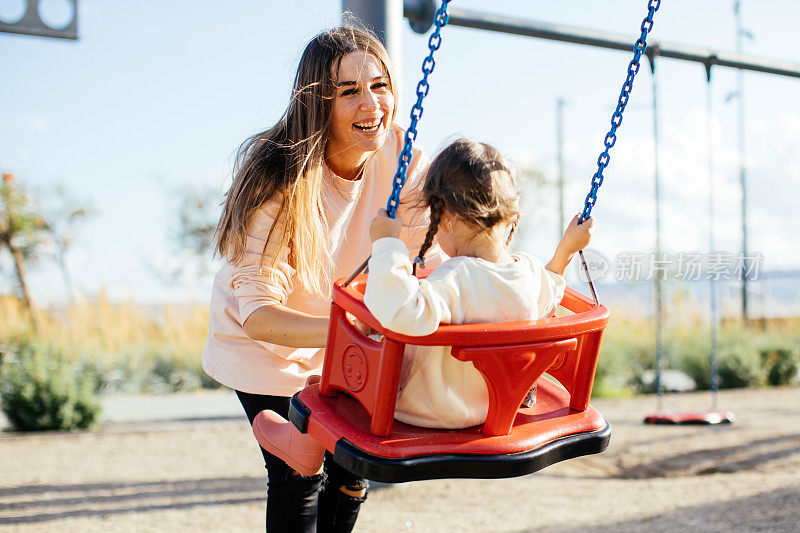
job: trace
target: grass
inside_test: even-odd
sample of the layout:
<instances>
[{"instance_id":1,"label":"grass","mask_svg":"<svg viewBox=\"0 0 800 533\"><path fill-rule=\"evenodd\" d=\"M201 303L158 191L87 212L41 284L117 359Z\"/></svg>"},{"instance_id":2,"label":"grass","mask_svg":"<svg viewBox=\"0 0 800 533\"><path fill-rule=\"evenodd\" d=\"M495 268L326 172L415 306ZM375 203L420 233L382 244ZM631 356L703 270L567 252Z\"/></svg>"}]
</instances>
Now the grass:
<instances>
[{"instance_id":1,"label":"grass","mask_svg":"<svg viewBox=\"0 0 800 533\"><path fill-rule=\"evenodd\" d=\"M62 308L39 310L39 330L34 334L18 299L0 296L0 348L34 343L81 366L84 372L94 374L100 392L166 392L216 386L201 370L201 354L206 341L208 324L208 307L204 304L145 307L132 302L112 303L102 293L95 298ZM768 365L783 365L778 369L784 373L800 360L800 318L765 323L765 327L744 327L736 321L723 322L719 335L720 372L724 387L764 385L776 371ZM655 328L652 321L635 314L637 310L618 305L613 310L612 318L604 335L594 389L594 396L624 397L642 389L642 373L655 367ZM669 319L664 328L664 349L665 367L682 370L694 378L700 388L710 387L710 334L708 325L690 303L679 299L671 303Z\"/></svg>"},{"instance_id":2,"label":"grass","mask_svg":"<svg viewBox=\"0 0 800 533\"><path fill-rule=\"evenodd\" d=\"M39 328L34 332L19 301L11 296L0 297L0 346L12 347L34 343L86 367L86 371L96 373L101 392L123 392L184 390L211 385L201 368L201 356L206 340L208 324L208 305L166 305L158 307L143 307L133 302L113 303L102 293L95 298L64 307L37 311Z\"/></svg>"},{"instance_id":3,"label":"grass","mask_svg":"<svg viewBox=\"0 0 800 533\"><path fill-rule=\"evenodd\" d=\"M800 319L783 319L745 327L741 322L727 321L720 326L718 333L718 364L722 388L765 385L769 376L776 374L775 364L792 369L791 362L800 362ZM604 334L596 378L595 392L599 396L627 387L643 391L642 372L655 368L656 334L654 321L641 318L633 318L617 308ZM681 370L694 379L700 389L710 389L710 368L711 338L710 325L690 309L682 309L663 329L663 348L664 368Z\"/></svg>"}]
</instances>

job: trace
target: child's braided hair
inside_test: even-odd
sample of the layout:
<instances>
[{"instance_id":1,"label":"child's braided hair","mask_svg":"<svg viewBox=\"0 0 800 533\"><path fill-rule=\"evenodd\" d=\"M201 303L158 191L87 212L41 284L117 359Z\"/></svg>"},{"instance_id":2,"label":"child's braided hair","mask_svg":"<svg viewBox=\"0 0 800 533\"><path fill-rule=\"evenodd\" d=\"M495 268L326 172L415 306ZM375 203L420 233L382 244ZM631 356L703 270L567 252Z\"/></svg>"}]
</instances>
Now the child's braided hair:
<instances>
[{"instance_id":1,"label":"child's braided hair","mask_svg":"<svg viewBox=\"0 0 800 533\"><path fill-rule=\"evenodd\" d=\"M519 196L514 185L513 172L505 158L493 146L464 139L458 139L442 150L431 163L427 170L422 191L421 203L430 209L430 225L418 255L421 262L432 244L445 210L452 215L474 227L477 234L491 229L498 223L511 222L511 229L506 243L510 242L519 214Z\"/></svg>"}]
</instances>

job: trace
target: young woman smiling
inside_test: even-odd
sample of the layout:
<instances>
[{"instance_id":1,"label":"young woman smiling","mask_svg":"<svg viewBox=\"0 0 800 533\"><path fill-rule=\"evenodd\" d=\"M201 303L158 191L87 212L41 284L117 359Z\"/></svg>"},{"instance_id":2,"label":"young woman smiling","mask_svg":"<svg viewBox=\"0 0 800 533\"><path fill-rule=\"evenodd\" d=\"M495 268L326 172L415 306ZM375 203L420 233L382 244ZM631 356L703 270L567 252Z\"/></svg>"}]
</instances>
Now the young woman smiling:
<instances>
[{"instance_id":1,"label":"young woman smiling","mask_svg":"<svg viewBox=\"0 0 800 533\"><path fill-rule=\"evenodd\" d=\"M303 387L307 377L320 373L326 340L332 281L351 273L370 253L369 222L388 199L405 133L393 122L396 112L395 86L387 52L372 34L350 27L339 27L319 34L309 42L300 60L289 105L276 125L247 139L239 149L233 179L216 232L216 252L226 259L214 282L208 342L203 354L203 368L212 378L235 390L251 423L259 411L269 409L287 417L289 397ZM368 485L326 458L324 471L314 476L302 476L262 448L268 474L267 529L271 531L351 531ZM427 213L402 205L400 212L406 224L400 235L410 249L417 249L424 239L428 224ZM419 186L420 152L415 149L405 195Z\"/></svg>"}]
</instances>

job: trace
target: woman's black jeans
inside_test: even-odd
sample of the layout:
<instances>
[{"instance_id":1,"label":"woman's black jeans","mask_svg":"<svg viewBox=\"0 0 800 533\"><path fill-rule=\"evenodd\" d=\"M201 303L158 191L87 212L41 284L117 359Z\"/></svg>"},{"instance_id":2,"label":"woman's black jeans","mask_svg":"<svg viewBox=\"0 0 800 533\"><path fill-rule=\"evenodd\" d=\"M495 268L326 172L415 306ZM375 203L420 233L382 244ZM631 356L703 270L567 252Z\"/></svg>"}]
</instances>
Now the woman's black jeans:
<instances>
[{"instance_id":1,"label":"woman's black jeans","mask_svg":"<svg viewBox=\"0 0 800 533\"><path fill-rule=\"evenodd\" d=\"M307 477L298 475L280 459L261 448L268 474L266 518L266 531L272 533L349 532L353 529L361 504L367 496L353 497L339 490L345 488L356 491L368 487L368 482L352 474L335 463L330 455L326 453L323 474ZM235 391L251 424L260 411L270 409L288 419L289 397L259 395Z\"/></svg>"}]
</instances>

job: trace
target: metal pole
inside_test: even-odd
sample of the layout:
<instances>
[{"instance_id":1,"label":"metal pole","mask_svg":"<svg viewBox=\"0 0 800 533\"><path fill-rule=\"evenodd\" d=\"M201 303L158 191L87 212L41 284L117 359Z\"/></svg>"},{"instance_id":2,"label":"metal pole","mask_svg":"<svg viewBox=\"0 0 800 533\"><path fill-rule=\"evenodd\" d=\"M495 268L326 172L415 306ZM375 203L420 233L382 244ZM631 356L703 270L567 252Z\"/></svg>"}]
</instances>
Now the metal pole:
<instances>
[{"instance_id":1,"label":"metal pole","mask_svg":"<svg viewBox=\"0 0 800 533\"><path fill-rule=\"evenodd\" d=\"M747 231L747 197L746 174L745 139L744 80L743 70L738 70L737 75L738 107L739 156L741 199L742 249L743 260L741 301L742 305L742 319L746 324L748 317L748 277L746 263L748 254ZM744 30L742 26L741 1L735 0L734 9L736 20L736 45L737 53L741 54L743 50L743 42Z\"/></svg>"},{"instance_id":2,"label":"metal pole","mask_svg":"<svg viewBox=\"0 0 800 533\"><path fill-rule=\"evenodd\" d=\"M658 88L655 64L655 54L651 52L648 57L652 75L652 99L654 154L654 192L655 214L655 260L660 260L662 251L661 240L661 210L660 187L659 158L658 100L657 98ZM654 272L655 302L656 340L656 373L657 411L662 413L663 405L663 368L664 364L663 333L663 297L661 272Z\"/></svg>"},{"instance_id":3,"label":"metal pole","mask_svg":"<svg viewBox=\"0 0 800 533\"><path fill-rule=\"evenodd\" d=\"M564 101L563 97L559 97L557 101L557 142L558 176L559 212L559 225L557 229L557 239L560 240L566 224L565 211L565 186L563 148L563 113Z\"/></svg>"},{"instance_id":4,"label":"metal pole","mask_svg":"<svg viewBox=\"0 0 800 533\"><path fill-rule=\"evenodd\" d=\"M466 9L450 8L448 25L465 27L571 43L618 50L630 53L632 49L632 40L631 36L560 25L553 25L515 17L490 14ZM800 65L787 62L751 57L736 53L719 52L712 49L661 42L650 42L648 48L655 46L658 50L655 55L662 57L705 64L713 57L716 65L771 74L800 78ZM404 13L414 27L419 27L422 34L425 27L429 25L434 13L429 6L434 0L405 0Z\"/></svg>"},{"instance_id":5,"label":"metal pole","mask_svg":"<svg viewBox=\"0 0 800 533\"><path fill-rule=\"evenodd\" d=\"M402 74L402 34L403 12L403 0L342 0L342 8L343 18L347 21L348 13L355 15L356 19L365 27L375 32L387 50L391 60L398 86L401 86Z\"/></svg>"},{"instance_id":6,"label":"metal pole","mask_svg":"<svg viewBox=\"0 0 800 533\"><path fill-rule=\"evenodd\" d=\"M709 223L708 229L709 249L710 254L714 253L716 248L715 239L715 191L713 157L713 87L711 81L711 63L706 64L707 84L706 88L707 110L708 161L709 196L708 201ZM718 288L717 281L713 276L709 277L711 324L711 352L710 356L711 374L712 409L716 411L718 403L719 375L718 370L718 337L719 315Z\"/></svg>"}]
</instances>

